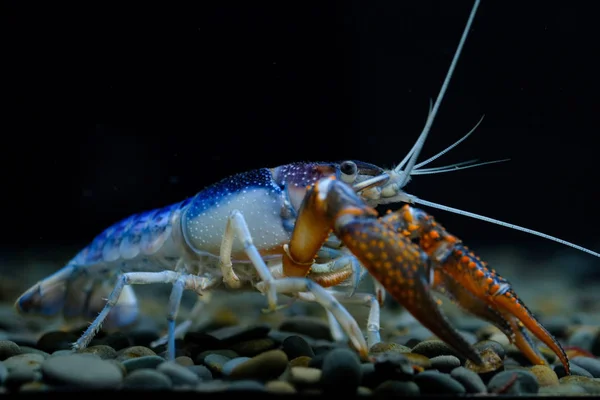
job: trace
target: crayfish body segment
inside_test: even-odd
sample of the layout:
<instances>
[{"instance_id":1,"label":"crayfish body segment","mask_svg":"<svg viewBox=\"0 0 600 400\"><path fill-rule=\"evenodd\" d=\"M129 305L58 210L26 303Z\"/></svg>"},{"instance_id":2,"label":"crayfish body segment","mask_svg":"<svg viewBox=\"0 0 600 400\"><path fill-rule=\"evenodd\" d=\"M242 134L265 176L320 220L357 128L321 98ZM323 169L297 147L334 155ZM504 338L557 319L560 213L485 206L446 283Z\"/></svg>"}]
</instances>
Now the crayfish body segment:
<instances>
[{"instance_id":1,"label":"crayfish body segment","mask_svg":"<svg viewBox=\"0 0 600 400\"><path fill-rule=\"evenodd\" d=\"M481 363L481 357L450 324L442 314L432 294L432 290L448 294L455 301L466 310L498 326L534 364L547 364L524 329L528 329L555 353L569 374L569 361L562 347L536 319L518 297L508 282L491 269L424 211L405 205L397 212L381 217L345 184L333 178L324 178L316 183L309 191L299 211L296 227L287 252L284 256L284 268L297 271L310 268L309 261L321 245L320 241L331 230L335 233L377 281L418 320L440 338L474 362Z\"/></svg>"}]
</instances>

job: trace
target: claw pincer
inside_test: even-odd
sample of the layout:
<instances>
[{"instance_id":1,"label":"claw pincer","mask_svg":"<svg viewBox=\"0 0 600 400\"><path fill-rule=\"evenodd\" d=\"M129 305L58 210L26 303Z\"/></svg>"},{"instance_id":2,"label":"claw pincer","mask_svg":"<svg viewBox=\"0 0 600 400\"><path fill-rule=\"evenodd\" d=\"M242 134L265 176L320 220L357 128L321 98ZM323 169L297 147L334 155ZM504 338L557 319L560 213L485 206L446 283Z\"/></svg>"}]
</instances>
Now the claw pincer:
<instances>
[{"instance_id":1,"label":"claw pincer","mask_svg":"<svg viewBox=\"0 0 600 400\"><path fill-rule=\"evenodd\" d=\"M300 276L307 274L318 250L331 231L335 233L377 281L421 323L458 351L474 362L481 363L481 357L456 330L443 315L431 293L431 267L428 255L409 239L380 220L376 211L361 200L348 185L332 178L326 178L317 182L308 192L300 208L295 228L289 245L283 257L284 274Z\"/></svg>"},{"instance_id":2,"label":"claw pincer","mask_svg":"<svg viewBox=\"0 0 600 400\"><path fill-rule=\"evenodd\" d=\"M457 238L449 233L429 215L422 210L406 205L399 212L386 215L383 219L406 236L418 240L419 247L426 252L436 266L434 290L445 293L466 310L492 323L502 330L533 364L540 365L547 363L527 333L526 328L554 352L569 373L569 361L564 350L558 342L541 324L518 297L507 280L499 275L471 251Z\"/></svg>"}]
</instances>

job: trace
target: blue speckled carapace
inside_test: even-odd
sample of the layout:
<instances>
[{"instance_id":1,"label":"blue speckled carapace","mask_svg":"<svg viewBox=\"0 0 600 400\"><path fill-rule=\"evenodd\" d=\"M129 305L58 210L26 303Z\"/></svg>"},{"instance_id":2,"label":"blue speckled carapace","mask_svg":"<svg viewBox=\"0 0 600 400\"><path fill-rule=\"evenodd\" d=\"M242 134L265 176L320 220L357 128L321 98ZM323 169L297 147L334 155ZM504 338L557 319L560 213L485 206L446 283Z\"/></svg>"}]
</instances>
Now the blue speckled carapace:
<instances>
[{"instance_id":1,"label":"blue speckled carapace","mask_svg":"<svg viewBox=\"0 0 600 400\"><path fill-rule=\"evenodd\" d=\"M244 215L255 245L265 259L281 256L284 243L289 241L294 225L297 211L309 185L326 175L340 177L340 163L305 163L299 162L272 168L261 168L228 177L206 188L187 200L155 210L135 214L111 226L98 235L61 270L34 285L17 300L16 307L21 312L51 316L62 312L65 317L92 318L97 314L111 288L107 280L120 272L138 271L151 272L174 269L178 265L191 273L219 274L215 266L228 218L233 210L238 210ZM105 323L105 327L125 325L137 318L137 303L132 288L128 285ZM381 174L383 170L377 166L356 161L356 182ZM237 263L247 263L242 244L234 240L232 258Z\"/></svg>"}]
</instances>

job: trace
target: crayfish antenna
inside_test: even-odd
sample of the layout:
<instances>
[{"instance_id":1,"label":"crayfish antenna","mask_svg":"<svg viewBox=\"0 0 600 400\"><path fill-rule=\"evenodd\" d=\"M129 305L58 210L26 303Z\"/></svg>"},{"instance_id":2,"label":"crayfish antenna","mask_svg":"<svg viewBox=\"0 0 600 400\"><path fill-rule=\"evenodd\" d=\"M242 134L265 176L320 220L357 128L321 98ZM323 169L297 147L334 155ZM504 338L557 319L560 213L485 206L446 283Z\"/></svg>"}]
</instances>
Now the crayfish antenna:
<instances>
[{"instance_id":1,"label":"crayfish antenna","mask_svg":"<svg viewBox=\"0 0 600 400\"><path fill-rule=\"evenodd\" d=\"M407 203L418 204L449 212L460 215L469 217L491 223L526 233L549 240L553 241L572 248L600 258L600 253L591 250L584 247L550 235L531 229L520 226L474 213L437 203L421 199L415 196L404 193L403 199L407 199Z\"/></svg>"},{"instance_id":2,"label":"crayfish antenna","mask_svg":"<svg viewBox=\"0 0 600 400\"><path fill-rule=\"evenodd\" d=\"M441 88L424 127L422 132L415 143L412 150L412 155L401 177L401 181L398 183L398 187L402 188L407 182L419 156L422 148L429 133L432 125L442 101L457 63L466 40L480 2L480 0L476 0L471 11L470 15L460 40L456 51ZM401 172L397 166L393 171L397 173Z\"/></svg>"}]
</instances>

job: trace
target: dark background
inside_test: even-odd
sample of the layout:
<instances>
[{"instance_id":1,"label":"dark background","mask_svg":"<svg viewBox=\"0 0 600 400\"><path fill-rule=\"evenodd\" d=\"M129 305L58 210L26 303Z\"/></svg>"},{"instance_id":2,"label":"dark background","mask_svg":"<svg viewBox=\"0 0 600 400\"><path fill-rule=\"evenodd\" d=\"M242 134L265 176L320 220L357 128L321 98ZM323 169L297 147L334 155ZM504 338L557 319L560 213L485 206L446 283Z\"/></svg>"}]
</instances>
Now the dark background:
<instances>
[{"instance_id":1,"label":"dark background","mask_svg":"<svg viewBox=\"0 0 600 400\"><path fill-rule=\"evenodd\" d=\"M50 248L82 246L108 225L127 215L180 200L235 172L298 161L358 159L389 168L404 157L423 127L430 99L436 97L469 14L472 1L349 1L345 2L245 1L196 2L196 7L111 3L59 6L8 1L1 14L2 36L2 196L4 220L1 241L6 254L22 254ZM597 145L599 95L598 26L593 2L483 1L421 160L434 154L464 135L485 114L485 120L474 135L434 165L444 165L473 158L485 160L511 158L510 162L458 172L416 177L406 190L420 197L519 224L600 250ZM565 248L512 230L430 209L445 226L472 245L508 245L553 254Z\"/></svg>"}]
</instances>

